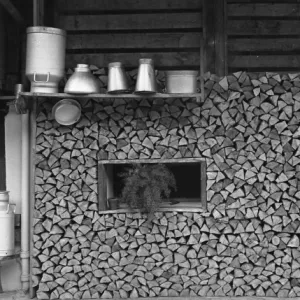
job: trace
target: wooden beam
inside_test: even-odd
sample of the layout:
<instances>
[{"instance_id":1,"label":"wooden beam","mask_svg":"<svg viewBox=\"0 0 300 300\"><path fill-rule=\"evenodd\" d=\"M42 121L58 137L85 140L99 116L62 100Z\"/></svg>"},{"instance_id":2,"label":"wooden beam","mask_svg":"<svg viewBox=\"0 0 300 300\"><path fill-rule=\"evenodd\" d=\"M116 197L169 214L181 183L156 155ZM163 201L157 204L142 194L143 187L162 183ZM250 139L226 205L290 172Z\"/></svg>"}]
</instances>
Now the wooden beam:
<instances>
[{"instance_id":1,"label":"wooden beam","mask_svg":"<svg viewBox=\"0 0 300 300\"><path fill-rule=\"evenodd\" d=\"M203 22L203 33L204 47L203 51L204 59L204 63L205 63L203 68L204 72L208 72L209 71L213 73L215 73L215 63L214 59L215 47L214 42L215 30L213 17L214 15L214 4L215 0L209 0L211 1L204 0L203 3L203 18L202 16Z\"/></svg>"},{"instance_id":2,"label":"wooden beam","mask_svg":"<svg viewBox=\"0 0 300 300\"><path fill-rule=\"evenodd\" d=\"M99 164L98 169L98 210L101 211L107 210L107 171L106 167L102 164Z\"/></svg>"},{"instance_id":3,"label":"wooden beam","mask_svg":"<svg viewBox=\"0 0 300 300\"><path fill-rule=\"evenodd\" d=\"M15 20L18 23L23 26L25 25L25 21L24 19L18 10L10 0L0 0L0 3Z\"/></svg>"},{"instance_id":4,"label":"wooden beam","mask_svg":"<svg viewBox=\"0 0 300 300\"><path fill-rule=\"evenodd\" d=\"M227 73L226 42L226 14L227 0L212 0L208 1L203 1L203 26L204 48L204 55L205 61L204 72L209 71L218 75L219 76L223 76Z\"/></svg>"},{"instance_id":5,"label":"wooden beam","mask_svg":"<svg viewBox=\"0 0 300 300\"><path fill-rule=\"evenodd\" d=\"M227 34L226 26L227 16L226 12L227 10L227 0L220 0L222 1L217 1L217 4L215 1L215 16L214 14L215 22L215 62L216 74L219 76L225 76L227 73L226 40Z\"/></svg>"}]
</instances>

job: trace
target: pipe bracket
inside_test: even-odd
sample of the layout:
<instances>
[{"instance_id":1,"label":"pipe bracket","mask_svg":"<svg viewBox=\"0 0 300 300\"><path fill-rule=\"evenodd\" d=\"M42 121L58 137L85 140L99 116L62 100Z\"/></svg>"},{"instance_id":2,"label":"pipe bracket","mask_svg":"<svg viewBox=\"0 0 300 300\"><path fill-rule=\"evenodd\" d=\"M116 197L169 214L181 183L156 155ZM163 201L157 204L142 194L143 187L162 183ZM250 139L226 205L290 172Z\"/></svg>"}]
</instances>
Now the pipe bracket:
<instances>
[{"instance_id":1,"label":"pipe bracket","mask_svg":"<svg viewBox=\"0 0 300 300\"><path fill-rule=\"evenodd\" d=\"M30 278L30 275L26 275L22 274L21 277L21 282L28 282Z\"/></svg>"},{"instance_id":2,"label":"pipe bracket","mask_svg":"<svg viewBox=\"0 0 300 300\"><path fill-rule=\"evenodd\" d=\"M28 251L21 251L20 254L20 258L25 259L30 258L30 252Z\"/></svg>"}]
</instances>

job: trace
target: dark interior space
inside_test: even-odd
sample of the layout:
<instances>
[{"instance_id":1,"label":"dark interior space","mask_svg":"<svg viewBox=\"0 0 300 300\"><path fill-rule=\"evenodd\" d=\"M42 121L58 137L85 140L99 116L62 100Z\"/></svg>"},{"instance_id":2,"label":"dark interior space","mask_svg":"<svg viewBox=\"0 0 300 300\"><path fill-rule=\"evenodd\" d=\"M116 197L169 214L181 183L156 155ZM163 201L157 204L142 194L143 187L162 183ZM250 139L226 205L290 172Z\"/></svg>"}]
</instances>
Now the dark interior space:
<instances>
[{"instance_id":1,"label":"dark interior space","mask_svg":"<svg viewBox=\"0 0 300 300\"><path fill-rule=\"evenodd\" d=\"M200 163L169 163L165 165L167 165L168 169L172 172L174 176L176 181L177 191L172 191L170 197L171 199L175 199L181 202L187 201L191 202L200 200ZM113 166L113 180L114 190L115 196L120 197L123 187L123 179L121 175L132 165L129 164L117 164Z\"/></svg>"}]
</instances>

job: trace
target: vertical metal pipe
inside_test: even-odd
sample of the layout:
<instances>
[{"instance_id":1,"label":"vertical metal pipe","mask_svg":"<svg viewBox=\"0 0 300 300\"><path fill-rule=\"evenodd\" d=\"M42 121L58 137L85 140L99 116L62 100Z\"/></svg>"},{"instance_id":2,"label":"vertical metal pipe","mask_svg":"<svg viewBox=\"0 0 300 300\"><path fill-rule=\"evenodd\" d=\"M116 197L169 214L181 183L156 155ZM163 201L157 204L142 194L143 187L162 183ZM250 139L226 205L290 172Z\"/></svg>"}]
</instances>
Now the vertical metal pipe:
<instances>
[{"instance_id":1,"label":"vertical metal pipe","mask_svg":"<svg viewBox=\"0 0 300 300\"><path fill-rule=\"evenodd\" d=\"M22 160L21 171L21 193L22 205L21 210L22 214L21 221L21 251L20 255L21 261L21 270L22 268L21 277L22 289L26 292L29 288L30 271L29 264L29 259L30 255L29 248L30 243L29 240L30 232L29 225L30 207L29 203L30 173L30 165L29 138L30 138L29 134L30 130L29 123L29 113L27 112L26 114L22 114L22 143L21 156ZM16 87L15 94L18 98L18 93L23 90L23 86L19 83Z\"/></svg>"},{"instance_id":2,"label":"vertical metal pipe","mask_svg":"<svg viewBox=\"0 0 300 300\"><path fill-rule=\"evenodd\" d=\"M29 180L30 176L29 171L29 163L30 159L29 154L29 113L25 113L27 114L22 114L22 174L21 178L22 194L22 210L21 241L21 253L20 255L21 259L22 271L21 278L22 286L23 290L29 290L29 228L29 187L30 183Z\"/></svg>"}]
</instances>

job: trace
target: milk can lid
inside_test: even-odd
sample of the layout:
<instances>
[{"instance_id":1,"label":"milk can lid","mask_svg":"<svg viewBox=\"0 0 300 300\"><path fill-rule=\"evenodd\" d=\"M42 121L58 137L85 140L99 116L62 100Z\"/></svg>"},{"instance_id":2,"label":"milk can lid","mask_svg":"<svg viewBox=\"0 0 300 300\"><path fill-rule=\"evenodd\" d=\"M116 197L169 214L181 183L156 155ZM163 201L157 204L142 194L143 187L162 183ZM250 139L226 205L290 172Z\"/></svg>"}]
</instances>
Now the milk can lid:
<instances>
[{"instance_id":1,"label":"milk can lid","mask_svg":"<svg viewBox=\"0 0 300 300\"><path fill-rule=\"evenodd\" d=\"M52 27L38 26L31 26L33 27L28 27L26 31L28 33L26 34L33 33L45 33L61 35L66 36L66 31L62 29Z\"/></svg>"}]
</instances>

